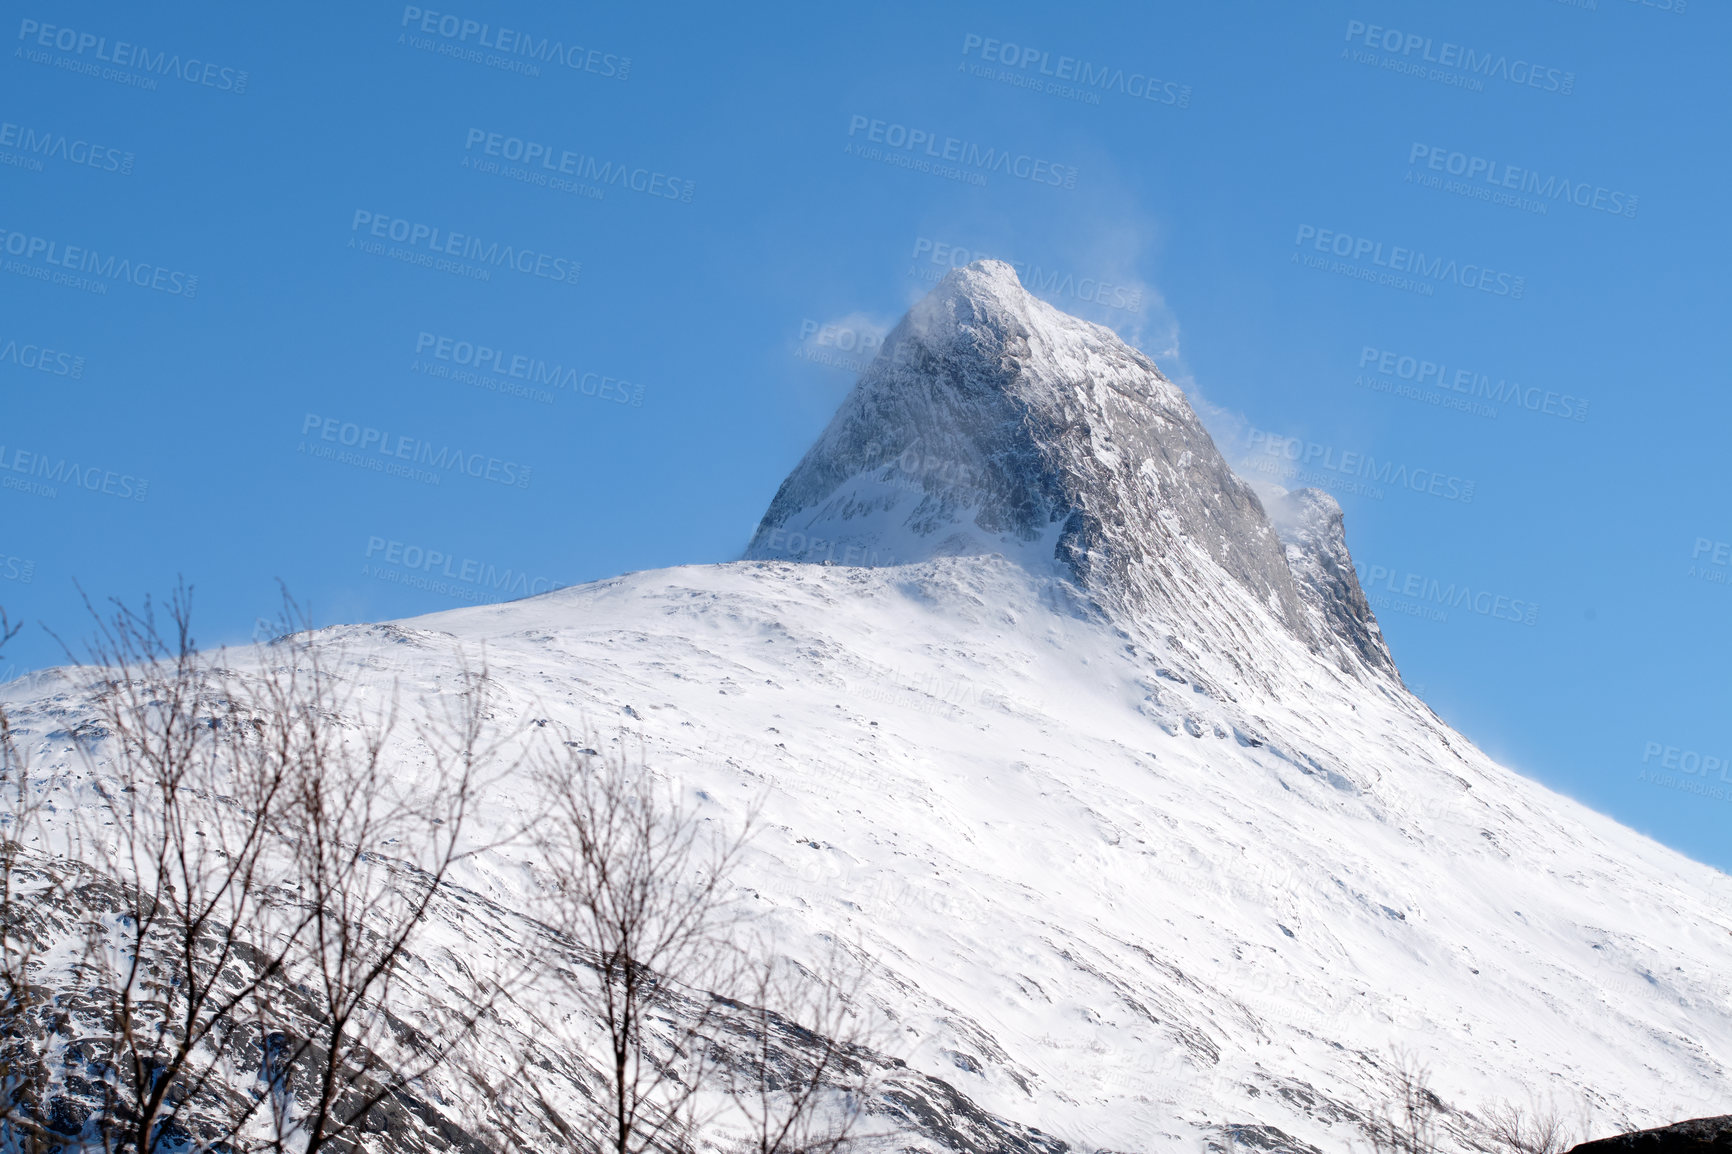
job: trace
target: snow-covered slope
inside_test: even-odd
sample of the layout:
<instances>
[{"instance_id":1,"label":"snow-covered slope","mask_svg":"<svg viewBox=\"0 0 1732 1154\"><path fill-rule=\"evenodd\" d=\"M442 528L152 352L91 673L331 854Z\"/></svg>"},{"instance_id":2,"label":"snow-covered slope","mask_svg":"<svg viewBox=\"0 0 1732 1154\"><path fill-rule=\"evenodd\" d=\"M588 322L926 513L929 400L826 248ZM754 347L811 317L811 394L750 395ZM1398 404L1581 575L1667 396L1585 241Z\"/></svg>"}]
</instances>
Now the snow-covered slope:
<instances>
[{"instance_id":1,"label":"snow-covered slope","mask_svg":"<svg viewBox=\"0 0 1732 1154\"><path fill-rule=\"evenodd\" d=\"M511 603L325 632L330 653L363 696L452 685L458 648L484 652L506 714L634 744L722 822L764 799L764 826L742 868L752 910L795 954L818 957L824 934L861 942L879 962L869 990L895 1022L889 1043L957 1128L905 1114L909 1143L958 1149L1198 1150L1200 1139L1347 1149L1393 1042L1427 1057L1452 1108L1587 1091L1598 1105L1601 1132L1725 1111L1732 1088L1732 922L1727 879L1494 764L1402 688L1347 557L1339 507L1311 492L1263 503L1225 466L1179 391L1107 331L1063 316L1023 294L1007 267L982 263L953 275L904 321L819 442L784 483L743 562L640 573ZM477 862L464 883L509 910L530 883L521 853L506 848ZM74 689L18 704L19 719L48 760L70 756L50 734L77 705ZM490 810L503 829L538 803L521 787L502 790Z\"/></svg>"}]
</instances>

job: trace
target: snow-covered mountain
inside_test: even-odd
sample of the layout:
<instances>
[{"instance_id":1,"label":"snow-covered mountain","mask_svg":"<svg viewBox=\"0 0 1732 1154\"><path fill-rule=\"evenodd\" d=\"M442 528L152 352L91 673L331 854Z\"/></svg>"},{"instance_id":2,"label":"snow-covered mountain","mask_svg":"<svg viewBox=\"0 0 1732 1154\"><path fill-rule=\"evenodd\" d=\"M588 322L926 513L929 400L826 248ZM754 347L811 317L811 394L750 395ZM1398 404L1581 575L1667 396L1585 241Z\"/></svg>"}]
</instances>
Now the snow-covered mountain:
<instances>
[{"instance_id":1,"label":"snow-covered mountain","mask_svg":"<svg viewBox=\"0 0 1732 1154\"><path fill-rule=\"evenodd\" d=\"M638 573L506 604L325 631L324 644L365 701L399 676L408 694L452 684L456 648L484 650L505 711L633 743L724 823L765 797L764 826L742 866L751 909L796 955L818 957L826 934L861 942L878 961L869 992L895 1023L885 1052L908 1062L894 1119L911 1147L965 1150L1195 1151L1204 1144L1347 1149L1396 1043L1429 1060L1441 1098L1458 1111L1531 1096L1591 1097L1602 1133L1726 1110L1732 1095L1732 893L1726 878L1495 764L1404 689L1353 571L1338 505L1314 490L1263 500L1228 468L1178 388L1109 331L1062 314L1025 293L1008 266L985 261L953 273L902 321L826 431L781 487L740 562ZM8 697L42 757L63 759L71 688ZM463 884L508 912L529 885L522 854L506 848L476 861ZM500 933L495 916L457 902L445 914L461 941ZM538 804L522 787L502 790L491 810L502 829Z\"/></svg>"}]
</instances>

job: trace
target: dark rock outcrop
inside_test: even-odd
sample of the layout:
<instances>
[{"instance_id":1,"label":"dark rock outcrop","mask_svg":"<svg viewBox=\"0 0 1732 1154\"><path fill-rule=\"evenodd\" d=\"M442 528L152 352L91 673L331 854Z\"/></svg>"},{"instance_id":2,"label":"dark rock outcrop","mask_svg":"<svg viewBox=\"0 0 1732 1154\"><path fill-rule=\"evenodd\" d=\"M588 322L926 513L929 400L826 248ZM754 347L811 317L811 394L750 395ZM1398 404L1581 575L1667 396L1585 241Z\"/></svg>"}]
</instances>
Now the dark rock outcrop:
<instances>
[{"instance_id":1,"label":"dark rock outcrop","mask_svg":"<svg viewBox=\"0 0 1732 1154\"><path fill-rule=\"evenodd\" d=\"M1569 1154L1732 1154L1732 1114L1689 1120L1658 1128L1634 1132L1596 1140L1576 1146Z\"/></svg>"},{"instance_id":2,"label":"dark rock outcrop","mask_svg":"<svg viewBox=\"0 0 1732 1154\"><path fill-rule=\"evenodd\" d=\"M1393 659L1357 578L1345 539L1343 511L1333 497L1321 490L1311 488L1290 492L1267 503L1268 512L1286 550L1287 561L1316 637L1339 647L1343 668L1350 668L1354 659L1391 676L1397 676Z\"/></svg>"}]
</instances>

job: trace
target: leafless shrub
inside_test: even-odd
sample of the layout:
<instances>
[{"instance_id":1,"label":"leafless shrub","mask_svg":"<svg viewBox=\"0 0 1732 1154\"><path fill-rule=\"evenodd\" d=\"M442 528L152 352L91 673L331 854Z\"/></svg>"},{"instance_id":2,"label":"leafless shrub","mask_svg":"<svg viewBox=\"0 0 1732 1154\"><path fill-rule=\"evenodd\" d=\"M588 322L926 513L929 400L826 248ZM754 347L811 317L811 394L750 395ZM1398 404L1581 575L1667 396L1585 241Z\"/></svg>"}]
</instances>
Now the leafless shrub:
<instances>
[{"instance_id":1,"label":"leafless shrub","mask_svg":"<svg viewBox=\"0 0 1732 1154\"><path fill-rule=\"evenodd\" d=\"M1526 1109L1508 1101L1485 1110L1485 1134L1495 1148L1513 1154L1560 1154L1591 1138L1593 1113L1590 1101L1584 1095L1575 1120L1568 1119L1555 1101L1549 1098L1543 1103L1531 1096Z\"/></svg>"},{"instance_id":2,"label":"leafless shrub","mask_svg":"<svg viewBox=\"0 0 1732 1154\"><path fill-rule=\"evenodd\" d=\"M42 1121L42 1106L50 1077L45 1053L29 1041L36 1023L49 1010L50 991L42 985L41 936L32 925L31 913L42 905L63 903L68 884L65 875L46 867L42 857L42 812L46 801L30 777L30 767L5 708L0 705L0 1149L28 1154L49 1148L53 1137ZM19 628L0 611L0 650L17 635Z\"/></svg>"},{"instance_id":3,"label":"leafless shrub","mask_svg":"<svg viewBox=\"0 0 1732 1154\"><path fill-rule=\"evenodd\" d=\"M724 832L687 799L655 781L638 756L569 753L541 766L541 792L553 803L537 845L548 880L546 919L583 963L558 970L562 1003L579 1007L578 1027L600 1024L601 1086L590 1109L589 1130L568 1126L568 1138L594 1133L598 1148L616 1154L687 1151L720 1135L735 1136L752 1154L833 1154L856 1136L875 1070L865 1046L867 1015L857 995L864 970L848 952L835 948L817 972L793 964L764 934L746 939L733 896L732 872L754 829L755 809L732 832ZM542 1031L575 1048L583 1045L564 1016L542 1022ZM543 1097L537 1103L552 1117L558 1111Z\"/></svg>"},{"instance_id":4,"label":"leafless shrub","mask_svg":"<svg viewBox=\"0 0 1732 1154\"><path fill-rule=\"evenodd\" d=\"M169 605L167 624L159 623L152 605L100 619L87 670L96 679L96 719L74 731L99 804L87 814L76 858L117 883L115 908L93 910L75 982L94 991L87 1026L98 1036L101 1106L83 1140L108 1149L148 1151L173 1142L233 1140L252 1117L251 1103L229 1102L213 1109L210 1100L229 1096L238 1055L257 1046L264 1023L263 991L290 965L310 917L306 907L293 901L293 871L275 841L285 828L295 765L293 725L248 711L225 672L200 660L191 634L190 601L183 589Z\"/></svg>"},{"instance_id":5,"label":"leafless shrub","mask_svg":"<svg viewBox=\"0 0 1732 1154\"><path fill-rule=\"evenodd\" d=\"M742 1042L741 1051L723 1067L728 1094L746 1123L746 1149L752 1154L834 1154L860 1137L859 1128L880 1077L867 1047L874 1039L871 1019L860 995L866 968L834 939L820 970L813 973L779 953L772 939L759 938L749 953L748 984L743 1001L735 1002L727 1023Z\"/></svg>"},{"instance_id":6,"label":"leafless shrub","mask_svg":"<svg viewBox=\"0 0 1732 1154\"><path fill-rule=\"evenodd\" d=\"M276 1121L274 1139L310 1153L360 1127L377 1105L453 1058L514 973L451 967L446 976L460 987L444 999L419 998L403 987L428 930L428 913L455 864L486 846L464 841L479 792L507 761L487 723L487 673L463 669L455 689L439 698L437 715L415 725L421 757L412 787L399 782L385 767L395 721L390 707L373 716L351 703L331 701L323 679L311 694L289 694L269 703L274 714L294 718L299 741L286 813L293 840L291 867L308 920L288 975L307 993L313 1026L300 1036L280 1033L267 1077L296 1111ZM317 653L309 652L305 663L318 677Z\"/></svg>"},{"instance_id":7,"label":"leafless shrub","mask_svg":"<svg viewBox=\"0 0 1732 1154\"><path fill-rule=\"evenodd\" d=\"M1430 1086L1430 1070L1414 1055L1399 1049L1393 1051L1386 1077L1386 1098L1372 1110L1363 1127L1375 1154L1435 1154L1441 1149L1439 1127L1443 1105Z\"/></svg>"},{"instance_id":8,"label":"leafless shrub","mask_svg":"<svg viewBox=\"0 0 1732 1154\"><path fill-rule=\"evenodd\" d=\"M464 840L476 797L503 758L486 720L486 672L464 671L435 714L414 725L420 756L413 782L401 781L385 767L397 722L395 699L372 707L342 692L291 603L285 607L285 638L259 652L258 669L241 676L196 649L188 595L183 588L160 620L151 604L101 617L85 671L95 688L95 717L73 731L89 780L86 805L63 863L101 881L87 888L82 941L60 984L80 992L73 1011L23 1044L39 1064L56 1048L77 1058L80 1072L55 1074L33 1105L36 1126L65 1103L51 1136L60 1147L119 1151L353 1148L360 1133L381 1123L374 1109L452 1059L508 976L448 966L455 996L433 999L404 981L428 944L429 912L456 863L480 847Z\"/></svg>"},{"instance_id":9,"label":"leafless shrub","mask_svg":"<svg viewBox=\"0 0 1732 1154\"><path fill-rule=\"evenodd\" d=\"M564 971L563 980L574 1004L602 1028L606 1088L594 1122L604 1148L621 1154L690 1149L707 1117L699 1109L710 1058L707 1040L720 1006L706 994L736 963L727 945L731 907L727 877L750 832L750 822L731 837L716 833L685 800L658 784L625 757L568 753L545 762L537 776L552 811L537 844L548 876L548 922L579 949L589 965Z\"/></svg>"},{"instance_id":10,"label":"leafless shrub","mask_svg":"<svg viewBox=\"0 0 1732 1154\"><path fill-rule=\"evenodd\" d=\"M521 762L519 734L492 724L487 672L465 669L435 702L401 722L395 693L372 697L337 675L291 603L276 639L243 665L197 650L184 588L162 610L117 608L99 621L81 676L91 714L68 724L81 771L55 780L58 817L42 822L49 797L33 788L9 719L0 711L0 976L6 983L0 1011L0 1150L134 1154L404 1148L405 1110L461 1119L464 1143L636 1154L679 1154L722 1139L757 1154L834 1154L857 1137L880 1061L869 1048L858 955L838 948L813 969L794 964L764 935L744 941L731 873L753 831L755 810L731 831L623 754L604 757L570 743L532 763L545 814L532 841L543 892L537 922L502 921L491 929L508 960L460 956L430 932L462 921L451 871L482 846L473 831L477 799ZM428 1101L455 1084L481 1092L441 1114ZM501 1058L497 1044L509 1038L523 1054Z\"/></svg>"}]
</instances>

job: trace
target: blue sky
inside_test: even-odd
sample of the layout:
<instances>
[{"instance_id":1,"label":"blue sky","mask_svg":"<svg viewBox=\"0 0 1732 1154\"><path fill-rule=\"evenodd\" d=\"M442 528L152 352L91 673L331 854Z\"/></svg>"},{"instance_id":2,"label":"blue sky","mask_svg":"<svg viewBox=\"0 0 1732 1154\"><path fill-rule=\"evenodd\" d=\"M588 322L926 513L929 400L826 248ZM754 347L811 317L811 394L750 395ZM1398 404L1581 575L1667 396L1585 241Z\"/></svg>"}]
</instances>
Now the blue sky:
<instances>
[{"instance_id":1,"label":"blue sky","mask_svg":"<svg viewBox=\"0 0 1732 1154\"><path fill-rule=\"evenodd\" d=\"M0 77L1 604L33 626L6 654L14 674L58 659L39 623L79 636L77 581L96 598L196 584L206 642L245 642L284 581L326 623L419 614L515 593L651 567L735 558L777 485L827 419L878 335L953 262L1009 258L1053 304L1117 328L1186 385L1247 475L1332 489L1347 510L1349 539L1406 679L1446 718L1507 763L1701 859L1731 867L1732 548L1725 393L1727 10L1698 0L1498 1L1356 0L1305 4L897 6L747 13L678 6L489 5L247 10L236 6L8 5Z\"/></svg>"}]
</instances>

